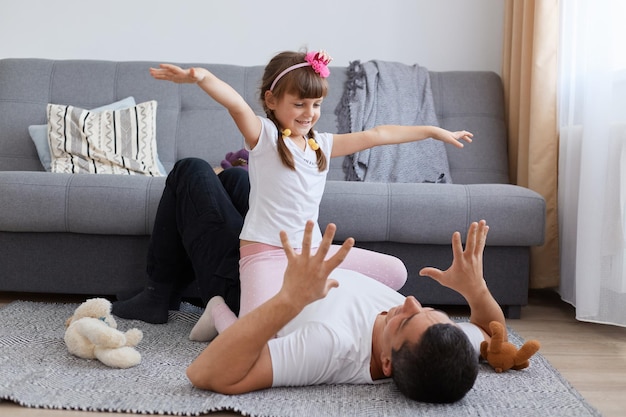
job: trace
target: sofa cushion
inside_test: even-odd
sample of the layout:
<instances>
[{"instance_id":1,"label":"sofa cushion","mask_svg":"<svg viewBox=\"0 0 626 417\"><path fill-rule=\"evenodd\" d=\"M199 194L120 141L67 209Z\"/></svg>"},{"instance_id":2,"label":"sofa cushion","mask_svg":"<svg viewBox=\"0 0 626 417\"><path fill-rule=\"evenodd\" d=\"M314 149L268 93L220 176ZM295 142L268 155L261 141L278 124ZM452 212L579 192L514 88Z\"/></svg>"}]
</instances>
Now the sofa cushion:
<instances>
[{"instance_id":1,"label":"sofa cushion","mask_svg":"<svg viewBox=\"0 0 626 417\"><path fill-rule=\"evenodd\" d=\"M40 125L29 125L28 130L32 140L35 145L39 158L45 170L49 172L52 170L50 166L51 162L50 148L48 140L48 124L42 124ZM116 110L134 106L137 105L133 97L128 97L107 105L92 109L89 111L96 112L107 110Z\"/></svg>"},{"instance_id":2,"label":"sofa cushion","mask_svg":"<svg viewBox=\"0 0 626 417\"><path fill-rule=\"evenodd\" d=\"M378 242L387 241L403 243L449 245L453 231L466 231L471 221L486 219L490 226L489 244L495 246L530 246L544 243L544 217L536 215L545 211L545 201L536 193L523 187L501 184L395 184L329 181L321 203L319 223L323 229L330 221L339 225L336 237L340 241L352 235L358 242ZM16 232L64 232L119 235L150 235L157 208L165 183L165 177L55 174L40 172L0 172L0 230Z\"/></svg>"},{"instance_id":3,"label":"sofa cushion","mask_svg":"<svg viewBox=\"0 0 626 417\"><path fill-rule=\"evenodd\" d=\"M440 126L451 131L468 130L474 134L474 141L462 149L446 144L449 165L454 184L466 184L509 183L507 137L504 109L504 98L501 78L495 73L474 71L451 71L447 72L430 72L430 78L438 119Z\"/></svg>"},{"instance_id":4,"label":"sofa cushion","mask_svg":"<svg viewBox=\"0 0 626 417\"><path fill-rule=\"evenodd\" d=\"M0 230L11 232L63 232L110 235L151 235L157 207L165 185L165 177L104 175L83 175L37 172L0 171Z\"/></svg>"},{"instance_id":5,"label":"sofa cushion","mask_svg":"<svg viewBox=\"0 0 626 417\"><path fill-rule=\"evenodd\" d=\"M543 244L545 221L545 201L539 194L523 187L506 184L438 184L376 183L328 181L320 208L319 224L323 230L330 221L338 225L336 239L342 240L348 237L355 237L357 247L360 242L391 242L417 244L450 245L452 235L455 231L466 232L471 222L485 219L490 226L489 244L497 246L530 246Z\"/></svg>"},{"instance_id":6,"label":"sofa cushion","mask_svg":"<svg viewBox=\"0 0 626 417\"><path fill-rule=\"evenodd\" d=\"M100 112L92 112L78 107L52 104L48 104L48 136L51 152L51 171L59 173L93 173L161 176L157 161L156 138L156 112L157 102L153 100L132 107L116 110L107 110Z\"/></svg>"}]
</instances>

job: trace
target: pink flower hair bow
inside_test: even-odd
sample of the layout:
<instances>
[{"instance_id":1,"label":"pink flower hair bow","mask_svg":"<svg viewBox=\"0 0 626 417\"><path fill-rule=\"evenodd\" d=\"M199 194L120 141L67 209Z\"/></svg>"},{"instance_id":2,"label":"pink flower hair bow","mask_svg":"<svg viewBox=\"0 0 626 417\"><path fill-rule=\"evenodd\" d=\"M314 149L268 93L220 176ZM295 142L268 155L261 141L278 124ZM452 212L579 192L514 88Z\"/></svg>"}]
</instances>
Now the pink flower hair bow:
<instances>
[{"instance_id":1,"label":"pink flower hair bow","mask_svg":"<svg viewBox=\"0 0 626 417\"><path fill-rule=\"evenodd\" d=\"M306 54L305 59L319 76L323 78L327 78L330 74L330 69L329 71L328 64L333 60L325 51L321 50L318 52L311 51Z\"/></svg>"}]
</instances>

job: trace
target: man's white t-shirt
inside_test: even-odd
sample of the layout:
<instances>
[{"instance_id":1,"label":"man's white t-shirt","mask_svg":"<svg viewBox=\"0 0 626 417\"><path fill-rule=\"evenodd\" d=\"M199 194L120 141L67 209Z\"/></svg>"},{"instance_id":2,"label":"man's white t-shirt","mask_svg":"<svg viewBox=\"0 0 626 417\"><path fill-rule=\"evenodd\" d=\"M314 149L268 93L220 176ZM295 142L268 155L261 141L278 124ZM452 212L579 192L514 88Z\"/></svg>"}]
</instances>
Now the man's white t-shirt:
<instances>
[{"instance_id":1,"label":"man's white t-shirt","mask_svg":"<svg viewBox=\"0 0 626 417\"><path fill-rule=\"evenodd\" d=\"M403 303L405 299L403 295L364 275L350 270L337 269L330 275L340 283L339 287L332 289L326 297L309 305L280 331L275 339L268 341L273 371L273 386L299 386L336 383L361 384L373 384L370 369L373 324L378 314ZM476 326L468 323L461 326L472 342L478 355L483 336Z\"/></svg>"}]
</instances>

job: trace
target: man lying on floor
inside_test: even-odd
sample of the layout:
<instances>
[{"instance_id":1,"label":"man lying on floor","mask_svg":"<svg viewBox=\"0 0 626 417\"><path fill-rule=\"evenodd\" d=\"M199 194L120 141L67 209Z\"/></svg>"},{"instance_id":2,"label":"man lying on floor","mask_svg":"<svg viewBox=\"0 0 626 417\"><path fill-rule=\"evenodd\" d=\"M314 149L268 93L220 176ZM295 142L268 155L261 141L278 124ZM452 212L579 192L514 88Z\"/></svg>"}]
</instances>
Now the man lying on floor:
<instances>
[{"instance_id":1,"label":"man lying on floor","mask_svg":"<svg viewBox=\"0 0 626 417\"><path fill-rule=\"evenodd\" d=\"M445 313L423 306L412 296L406 297L376 281L356 272L337 268L355 243L352 238L347 239L335 255L325 260L336 230L332 224L327 227L322 243L315 254L311 253L312 222L307 223L300 255L291 248L285 234L281 232L281 240L288 259L282 287L276 295L249 313L240 318L219 334L187 369L187 375L193 385L199 388L227 394L238 394L271 387L342 383L365 384L391 377L403 394L417 401L447 403L461 399L473 387L478 371L479 344L484 340L490 340L488 323L495 320L505 324L504 314L488 289L483 276L482 256L488 230L486 223L482 221L470 224L464 249L459 231L452 235L453 263L446 271L424 267L419 275L428 276L465 297L471 310L470 323L454 323ZM199 324L213 325L208 307Z\"/></svg>"}]
</instances>

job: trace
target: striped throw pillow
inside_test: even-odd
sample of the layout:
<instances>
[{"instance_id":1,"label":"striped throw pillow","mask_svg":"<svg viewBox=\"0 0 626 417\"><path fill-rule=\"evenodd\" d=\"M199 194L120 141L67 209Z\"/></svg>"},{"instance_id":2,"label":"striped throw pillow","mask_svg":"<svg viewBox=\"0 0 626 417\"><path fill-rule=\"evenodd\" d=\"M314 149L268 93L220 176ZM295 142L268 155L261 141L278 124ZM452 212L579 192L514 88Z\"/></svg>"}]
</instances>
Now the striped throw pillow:
<instances>
[{"instance_id":1,"label":"striped throw pillow","mask_svg":"<svg viewBox=\"0 0 626 417\"><path fill-rule=\"evenodd\" d=\"M124 109L95 112L72 106L52 104L47 105L48 121L48 137L51 153L51 171L59 173L88 173L162 176L158 164L156 137L156 116L157 102L153 100Z\"/></svg>"}]
</instances>

